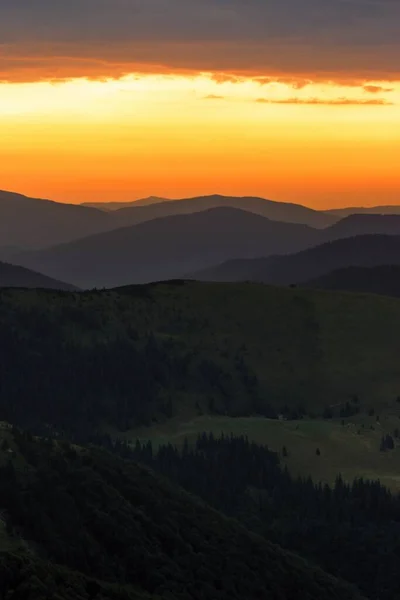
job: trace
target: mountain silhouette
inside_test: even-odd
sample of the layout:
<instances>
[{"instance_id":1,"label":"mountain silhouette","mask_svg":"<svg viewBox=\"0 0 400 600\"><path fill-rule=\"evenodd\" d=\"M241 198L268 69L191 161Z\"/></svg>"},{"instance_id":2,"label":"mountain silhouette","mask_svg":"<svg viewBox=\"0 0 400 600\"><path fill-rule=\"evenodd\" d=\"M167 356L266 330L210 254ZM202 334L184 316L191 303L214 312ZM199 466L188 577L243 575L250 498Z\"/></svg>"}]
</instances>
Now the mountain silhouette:
<instances>
[{"instance_id":1,"label":"mountain silhouette","mask_svg":"<svg viewBox=\"0 0 400 600\"><path fill-rule=\"evenodd\" d=\"M276 221L306 224L318 228L325 227L336 222L338 218L299 205L274 202L258 198L240 198L220 196L216 195L176 201L167 201L163 199L152 197L140 200L127 207L125 203L89 203L90 205L77 205L58 203L53 201L27 197L20 194L0 190L0 259L13 261L19 250L40 249L80 239L95 234L142 223L153 219L183 214L190 214L215 208L236 208L264 216Z\"/></svg>"},{"instance_id":2,"label":"mountain silhouette","mask_svg":"<svg viewBox=\"0 0 400 600\"><path fill-rule=\"evenodd\" d=\"M382 205L384 206L364 207L348 207L336 209L332 209L325 211L327 214L335 216L342 218L348 216L352 214L382 214L389 215L400 214L400 205Z\"/></svg>"},{"instance_id":3,"label":"mountain silhouette","mask_svg":"<svg viewBox=\"0 0 400 600\"><path fill-rule=\"evenodd\" d=\"M294 254L283 256L274 256L249 260L232 260L208 269L189 275L191 278L204 281L256 281L280 285L286 285L304 282L317 278L336 269L357 266L370 267L391 264L400 265L400 236L380 235L367 235L341 239L320 245Z\"/></svg>"},{"instance_id":4,"label":"mountain silhouette","mask_svg":"<svg viewBox=\"0 0 400 600\"><path fill-rule=\"evenodd\" d=\"M154 196L149 197L129 202L87 202L80 204L83 206L94 208L105 211L116 211L123 208L145 206L153 205L154 204L158 204L169 201L168 199Z\"/></svg>"},{"instance_id":5,"label":"mountain silhouette","mask_svg":"<svg viewBox=\"0 0 400 600\"><path fill-rule=\"evenodd\" d=\"M8 263L0 262L0 287L36 288L43 288L67 291L72 291L77 289L76 287L71 285L51 278L23 267L13 265Z\"/></svg>"},{"instance_id":6,"label":"mountain silhouette","mask_svg":"<svg viewBox=\"0 0 400 600\"><path fill-rule=\"evenodd\" d=\"M68 244L56 246L42 251L24 254L20 258L20 263L52 276L68 280L81 287L110 287L135 283L140 283L180 277L185 273L204 268L233 257L240 256L251 258L262 255L292 252L314 245L318 231L307 226L272 221L258 215L232 208L219 208L188 215L181 215L159 219L93 236Z\"/></svg>"},{"instance_id":7,"label":"mountain silhouette","mask_svg":"<svg viewBox=\"0 0 400 600\"><path fill-rule=\"evenodd\" d=\"M0 246L16 246L22 248L41 248L58 243L65 242L108 229L113 226L109 223L108 215L102 211L75 205L57 203L49 200L36 199L9 192L0 191Z\"/></svg>"},{"instance_id":8,"label":"mountain silhouette","mask_svg":"<svg viewBox=\"0 0 400 600\"><path fill-rule=\"evenodd\" d=\"M135 224L152 219L180 214L189 214L215 208L234 208L251 212L275 221L302 224L317 228L327 227L337 221L337 217L296 204L278 202L256 197L233 197L218 195L212 195L164 202L147 206L134 206L120 209L113 214L114 220L122 226Z\"/></svg>"},{"instance_id":9,"label":"mountain silhouette","mask_svg":"<svg viewBox=\"0 0 400 600\"><path fill-rule=\"evenodd\" d=\"M321 241L333 241L341 238L375 234L382 235L400 235L400 215L357 214L353 214L344 218L321 232Z\"/></svg>"},{"instance_id":10,"label":"mountain silhouette","mask_svg":"<svg viewBox=\"0 0 400 600\"><path fill-rule=\"evenodd\" d=\"M384 265L373 267L349 267L335 270L303 284L303 287L315 289L334 290L364 293L369 293L389 296L400 297L400 265Z\"/></svg>"}]
</instances>

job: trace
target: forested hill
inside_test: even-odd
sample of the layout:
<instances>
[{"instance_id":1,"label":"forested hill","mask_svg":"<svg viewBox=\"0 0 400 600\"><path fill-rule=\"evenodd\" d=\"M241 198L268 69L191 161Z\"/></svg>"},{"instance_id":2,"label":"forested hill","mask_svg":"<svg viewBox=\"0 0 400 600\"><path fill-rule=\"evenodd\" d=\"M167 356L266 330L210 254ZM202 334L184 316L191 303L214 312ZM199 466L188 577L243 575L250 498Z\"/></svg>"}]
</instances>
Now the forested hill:
<instances>
[{"instance_id":1,"label":"forested hill","mask_svg":"<svg viewBox=\"0 0 400 600\"><path fill-rule=\"evenodd\" d=\"M84 437L89 432L104 427L122 430L167 419L182 412L187 416L205 413L245 416L256 414L273 417L282 412L294 417L312 413L320 415L333 403L338 410L354 397L358 397L359 410L395 401L400 391L400 374L397 362L400 350L400 305L397 299L293 289L283 289L253 284L209 284L176 282L101 292L73 293L8 290L0 291L0 419L35 428L40 433L44 424L54 431Z\"/></svg>"},{"instance_id":2,"label":"forested hill","mask_svg":"<svg viewBox=\"0 0 400 600\"><path fill-rule=\"evenodd\" d=\"M354 589L245 529L235 521L228 519L190 495L133 462L124 460L94 447L87 449L48 439L35 439L29 434L14 430L2 429L0 455L0 509L2 514L0 545L0 593L2 598L19 599L70 598L93 599L108 598L118 600L150 597L168 600L260 600L298 600L299 596L313 600L355 600L360 597Z\"/></svg>"},{"instance_id":3,"label":"forested hill","mask_svg":"<svg viewBox=\"0 0 400 600\"><path fill-rule=\"evenodd\" d=\"M394 600L399 589L400 575L397 567L400 555L400 497L392 494L377 481L357 479L348 486L339 475L333 487L315 484L309 479L294 479L282 465L278 454L241 436L215 436L203 432L192 444L186 439L180 450L170 444L153 445L137 441L135 446L119 442L112 444L107 436L103 436L102 442L121 455L144 463L181 485L227 515L237 518L250 529L283 546L300 554L336 577L340 577L356 585L364 595L372 600ZM292 454L293 448L284 446L282 453L284 459Z\"/></svg>"}]
</instances>

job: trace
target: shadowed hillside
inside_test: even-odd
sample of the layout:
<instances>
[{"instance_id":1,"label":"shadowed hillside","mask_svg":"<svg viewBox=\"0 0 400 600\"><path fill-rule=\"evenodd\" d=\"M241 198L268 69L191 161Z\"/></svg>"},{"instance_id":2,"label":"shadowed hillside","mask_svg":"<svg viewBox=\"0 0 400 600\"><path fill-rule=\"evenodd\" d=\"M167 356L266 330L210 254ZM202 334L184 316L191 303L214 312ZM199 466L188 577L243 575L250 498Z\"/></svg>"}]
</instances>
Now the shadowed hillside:
<instances>
[{"instance_id":1,"label":"shadowed hillside","mask_svg":"<svg viewBox=\"0 0 400 600\"><path fill-rule=\"evenodd\" d=\"M400 264L400 236L367 235L341 239L323 244L297 253L285 256L275 256L257 259L228 261L213 268L190 274L190 278L202 281L257 281L280 285L287 285L304 282L321 276L339 268L346 268L351 266L370 267L391 264Z\"/></svg>"},{"instance_id":2,"label":"shadowed hillside","mask_svg":"<svg viewBox=\"0 0 400 600\"><path fill-rule=\"evenodd\" d=\"M157 219L132 227L120 229L21 257L21 263L51 276L65 279L81 287L105 287L154 281L179 277L188 272L218 263L229 258L241 256L249 257L294 251L311 246L319 232L304 225L275 222L255 214L231 208L219 208L197 213Z\"/></svg>"},{"instance_id":3,"label":"shadowed hillside","mask_svg":"<svg viewBox=\"0 0 400 600\"><path fill-rule=\"evenodd\" d=\"M309 281L303 284L304 287L319 289L379 294L389 296L400 297L400 266L388 265L374 267L350 267L343 269L338 269L320 277Z\"/></svg>"},{"instance_id":4,"label":"shadowed hillside","mask_svg":"<svg viewBox=\"0 0 400 600\"><path fill-rule=\"evenodd\" d=\"M58 290L71 291L78 289L69 284L52 279L46 276L28 269L6 263L0 262L0 287L37 288L46 288Z\"/></svg>"},{"instance_id":5,"label":"shadowed hillside","mask_svg":"<svg viewBox=\"0 0 400 600\"><path fill-rule=\"evenodd\" d=\"M307 414L323 415L329 405L342 406L357 395L360 411L394 402L400 392L400 375L397 363L400 347L400 305L396 299L291 289L282 289L253 284L208 284L175 282L109 291L72 294L58 292L5 290L0 293L0 330L3 354L0 364L0 419L39 429L45 426L79 436L104 426L121 431L144 425L164 422L177 415L192 417L199 414L276 417L280 413L296 416Z\"/></svg>"}]
</instances>

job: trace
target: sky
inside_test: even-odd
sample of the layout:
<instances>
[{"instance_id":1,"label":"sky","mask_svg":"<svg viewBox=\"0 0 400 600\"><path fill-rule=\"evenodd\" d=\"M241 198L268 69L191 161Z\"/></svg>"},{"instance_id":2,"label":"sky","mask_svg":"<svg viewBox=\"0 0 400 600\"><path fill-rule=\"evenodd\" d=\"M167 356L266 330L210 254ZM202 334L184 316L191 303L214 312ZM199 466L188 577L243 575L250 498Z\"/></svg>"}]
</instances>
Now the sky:
<instances>
[{"instance_id":1,"label":"sky","mask_svg":"<svg viewBox=\"0 0 400 600\"><path fill-rule=\"evenodd\" d=\"M129 201L150 195L177 198L213 193L261 196L282 201L300 202L316 208L400 203L400 0L68 0L0 0L0 188L67 202L100 201Z\"/></svg>"}]
</instances>

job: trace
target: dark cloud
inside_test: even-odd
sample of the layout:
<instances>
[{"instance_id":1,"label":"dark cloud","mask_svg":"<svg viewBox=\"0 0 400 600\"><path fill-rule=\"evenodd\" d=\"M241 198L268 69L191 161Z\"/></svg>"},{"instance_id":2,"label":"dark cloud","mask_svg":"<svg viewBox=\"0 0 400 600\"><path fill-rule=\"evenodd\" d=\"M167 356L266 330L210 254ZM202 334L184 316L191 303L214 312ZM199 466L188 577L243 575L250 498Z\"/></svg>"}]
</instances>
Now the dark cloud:
<instances>
[{"instance_id":1,"label":"dark cloud","mask_svg":"<svg viewBox=\"0 0 400 600\"><path fill-rule=\"evenodd\" d=\"M29 66L21 66L21 61L30 61L31 68L46 76L46 68L53 77L59 64L63 76L67 76L68 66L75 72L79 61L95 64L95 76L101 73L105 76L128 71L139 65L173 69L212 70L230 73L279 74L311 76L322 75L391 79L400 78L399 56L400 50L400 0L103 0L0 0L0 77L6 78L29 72Z\"/></svg>"}]
</instances>

